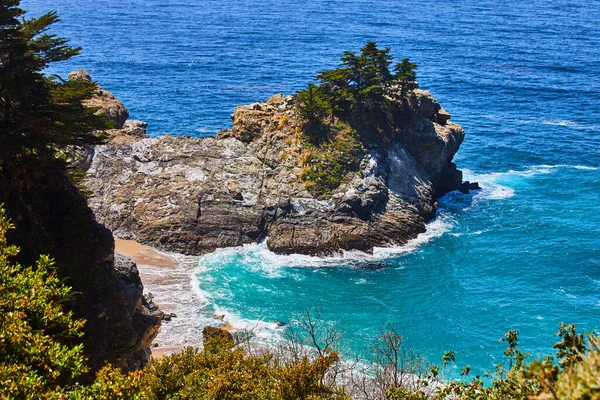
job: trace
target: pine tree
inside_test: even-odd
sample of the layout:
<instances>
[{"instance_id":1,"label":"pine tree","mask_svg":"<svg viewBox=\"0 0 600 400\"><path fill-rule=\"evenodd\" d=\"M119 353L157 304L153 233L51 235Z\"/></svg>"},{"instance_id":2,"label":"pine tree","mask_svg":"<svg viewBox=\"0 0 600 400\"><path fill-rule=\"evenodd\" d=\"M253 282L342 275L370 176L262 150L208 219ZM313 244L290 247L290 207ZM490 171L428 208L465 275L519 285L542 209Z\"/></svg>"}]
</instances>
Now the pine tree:
<instances>
[{"instance_id":1,"label":"pine tree","mask_svg":"<svg viewBox=\"0 0 600 400\"><path fill-rule=\"evenodd\" d=\"M395 73L395 78L398 83L400 87L400 97L403 102L408 92L418 87L416 80L416 74L417 64L409 62L409 58L405 58L399 63L397 63L394 69Z\"/></svg>"},{"instance_id":2,"label":"pine tree","mask_svg":"<svg viewBox=\"0 0 600 400\"><path fill-rule=\"evenodd\" d=\"M316 76L328 96L331 100L334 111L343 113L373 102L380 103L385 101L385 95L386 86L392 82L392 75L388 68L392 61L389 48L379 49L375 42L367 42L358 55L349 51L344 52L339 68L322 72Z\"/></svg>"},{"instance_id":3,"label":"pine tree","mask_svg":"<svg viewBox=\"0 0 600 400\"><path fill-rule=\"evenodd\" d=\"M105 137L99 132L107 126L102 118L94 114L95 109L85 107L81 102L92 97L96 87L95 83L82 81L65 81L57 76L45 76L43 72L49 64L67 60L78 54L81 49L68 46L66 40L48 32L52 24L60 20L55 12L47 13L38 18L24 19L25 11L19 8L20 0L0 0L0 161L6 161L18 156L48 157L58 159L58 152L70 146L76 146L101 143Z\"/></svg>"},{"instance_id":4,"label":"pine tree","mask_svg":"<svg viewBox=\"0 0 600 400\"><path fill-rule=\"evenodd\" d=\"M299 114L308 124L317 125L321 123L329 111L329 104L323 93L321 88L313 83L309 83L306 89L299 91L296 95L297 109Z\"/></svg>"}]
</instances>

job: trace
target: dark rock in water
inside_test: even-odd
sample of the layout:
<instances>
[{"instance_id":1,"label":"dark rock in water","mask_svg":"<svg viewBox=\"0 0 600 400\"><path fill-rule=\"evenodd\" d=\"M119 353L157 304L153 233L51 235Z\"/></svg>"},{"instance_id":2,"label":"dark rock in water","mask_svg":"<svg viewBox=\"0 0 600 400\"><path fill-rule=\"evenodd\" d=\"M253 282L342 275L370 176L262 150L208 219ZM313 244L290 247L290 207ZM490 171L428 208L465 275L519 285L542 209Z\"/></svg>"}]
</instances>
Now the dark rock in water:
<instances>
[{"instance_id":1,"label":"dark rock in water","mask_svg":"<svg viewBox=\"0 0 600 400\"><path fill-rule=\"evenodd\" d=\"M176 318L178 316L174 313L164 313L163 320L169 322L167 321L171 321L172 318Z\"/></svg>"},{"instance_id":2,"label":"dark rock in water","mask_svg":"<svg viewBox=\"0 0 600 400\"><path fill-rule=\"evenodd\" d=\"M438 181L436 188L435 197L439 198L443 196L448 193L458 189L462 186L462 180L463 176L462 171L458 170L455 163L451 163L442 173Z\"/></svg>"},{"instance_id":3,"label":"dark rock in water","mask_svg":"<svg viewBox=\"0 0 600 400\"><path fill-rule=\"evenodd\" d=\"M213 338L222 338L233 343L234 339L233 335L229 332L223 329L210 326L205 326L203 329L203 337L204 343Z\"/></svg>"},{"instance_id":4,"label":"dark rock in water","mask_svg":"<svg viewBox=\"0 0 600 400\"><path fill-rule=\"evenodd\" d=\"M142 294L143 288L136 265L129 257L115 251L112 233L96 221L84 198L73 184L62 167L57 166L53 162L21 158L3 161L0 165L0 203L3 203L16 229L10 232L8 240L22 248L17 260L24 265L33 265L40 254L48 254L55 260L57 272L67 285L72 287L75 294L73 301L66 306L73 310L76 316L86 320L84 327L84 349L93 369L99 369L107 360L127 370L141 368L149 359L149 345L156 335L161 322L160 314L155 310L150 309Z\"/></svg>"},{"instance_id":5,"label":"dark rock in water","mask_svg":"<svg viewBox=\"0 0 600 400\"><path fill-rule=\"evenodd\" d=\"M360 269L370 271L374 271L384 269L388 267L389 267L389 265L384 263L362 263L357 267Z\"/></svg>"},{"instance_id":6,"label":"dark rock in water","mask_svg":"<svg viewBox=\"0 0 600 400\"><path fill-rule=\"evenodd\" d=\"M188 254L202 254L220 248L258 242L266 238L269 249L280 254L298 253L316 255L330 255L342 250L356 249L370 253L374 247L401 245L425 231L425 222L435 216L438 197L461 186L463 176L451 160L465 137L463 129L454 123L429 92L416 90L411 95L408 108L399 104L389 109L385 119L375 112L354 117L363 148L358 170L347 174L338 188L326 199L316 197L308 191L300 177L305 167L302 160L304 150L296 135L302 124L293 105L293 98L275 95L266 102L237 107L232 116L232 130L222 130L216 137L198 138L163 136L155 138L144 138L125 133L127 127L110 132L114 138L108 145L96 146L86 183L91 194L90 203L98 219L119 236L135 239L139 242L163 249Z\"/></svg>"},{"instance_id":7,"label":"dark rock in water","mask_svg":"<svg viewBox=\"0 0 600 400\"><path fill-rule=\"evenodd\" d=\"M474 182L464 181L460 186L459 191L464 194L469 194L471 190L480 190L481 188L478 183L479 182Z\"/></svg>"},{"instance_id":8,"label":"dark rock in water","mask_svg":"<svg viewBox=\"0 0 600 400\"><path fill-rule=\"evenodd\" d=\"M283 327L287 325L287 323L277 320L274 320L270 322L274 324L278 327Z\"/></svg>"}]
</instances>

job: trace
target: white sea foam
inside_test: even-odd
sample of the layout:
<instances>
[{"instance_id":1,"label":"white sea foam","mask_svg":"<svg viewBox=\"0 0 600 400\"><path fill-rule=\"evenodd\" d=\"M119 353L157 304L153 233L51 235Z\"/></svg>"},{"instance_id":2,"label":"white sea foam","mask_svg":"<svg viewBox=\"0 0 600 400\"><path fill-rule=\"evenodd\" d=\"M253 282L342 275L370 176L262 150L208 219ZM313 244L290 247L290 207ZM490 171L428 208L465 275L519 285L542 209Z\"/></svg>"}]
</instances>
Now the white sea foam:
<instances>
[{"instance_id":1,"label":"white sea foam","mask_svg":"<svg viewBox=\"0 0 600 400\"><path fill-rule=\"evenodd\" d=\"M524 120L522 119L517 121L520 123L525 124L543 125L554 126L566 127L577 130L597 131L600 130L600 125L581 124L574 121L568 120L559 120L537 119L528 119Z\"/></svg>"},{"instance_id":2,"label":"white sea foam","mask_svg":"<svg viewBox=\"0 0 600 400\"><path fill-rule=\"evenodd\" d=\"M154 302L159 305L165 313L174 313L178 316L168 322L164 322L155 341L163 346L182 345L201 346L201 330L206 323L201 311L209 304L205 296L199 295L200 290L197 284L190 279L198 264L199 257L193 257L176 254L170 254L177 259L177 266L172 268L143 265L138 266L142 280L144 284L145 293L152 293L154 297Z\"/></svg>"},{"instance_id":3,"label":"white sea foam","mask_svg":"<svg viewBox=\"0 0 600 400\"><path fill-rule=\"evenodd\" d=\"M258 244L247 244L242 247L219 249L212 253L203 257L200 261L199 268L200 273L211 264L216 264L234 256L240 257L242 263L273 278L281 277L283 267L308 267L312 268L335 267L342 265L351 265L359 263L377 261L413 251L419 247L444 234L453 226L453 219L448 215L441 215L427 225L427 230L405 245L385 248L375 247L372 255L358 250L342 251L335 255L324 257L319 257L299 254L283 255L276 254L269 250L265 241Z\"/></svg>"},{"instance_id":4,"label":"white sea foam","mask_svg":"<svg viewBox=\"0 0 600 400\"><path fill-rule=\"evenodd\" d=\"M475 195L475 200L483 199L496 200L503 200L515 196L515 189L511 187L511 180L516 177L528 178L538 175L551 174L561 169L572 169L586 171L598 171L597 167L581 165L574 165L559 164L555 165L534 165L522 170L509 170L505 172L493 172L482 174L478 174L468 170L463 170L464 179L469 181L478 182L483 190Z\"/></svg>"}]
</instances>

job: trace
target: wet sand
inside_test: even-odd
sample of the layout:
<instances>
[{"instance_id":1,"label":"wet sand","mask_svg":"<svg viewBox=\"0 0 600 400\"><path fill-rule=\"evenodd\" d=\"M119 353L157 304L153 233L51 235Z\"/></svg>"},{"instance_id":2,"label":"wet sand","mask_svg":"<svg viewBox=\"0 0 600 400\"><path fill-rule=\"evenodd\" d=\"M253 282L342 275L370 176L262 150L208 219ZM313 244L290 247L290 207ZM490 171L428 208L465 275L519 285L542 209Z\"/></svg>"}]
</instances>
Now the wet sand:
<instances>
[{"instance_id":1,"label":"wet sand","mask_svg":"<svg viewBox=\"0 0 600 400\"><path fill-rule=\"evenodd\" d=\"M139 243L134 240L125 240L114 236L116 250L133 258L137 265L145 288L145 293L148 293L148 289L155 291L159 287L166 287L178 282L177 278L166 275L156 275L156 270L170 269L174 269L178 267L178 262L175 257ZM160 341L156 340L157 347L151 347L153 358L159 359L180 351L186 346L176 344L160 345ZM158 304L162 311L167 313L177 311L177 307L171 304L165 303L161 304L161 299L155 298L156 303Z\"/></svg>"},{"instance_id":2,"label":"wet sand","mask_svg":"<svg viewBox=\"0 0 600 400\"><path fill-rule=\"evenodd\" d=\"M167 254L141 244L134 240L125 240L114 236L116 250L133 258L137 265L149 265L157 267L169 267L173 268L177 266L177 260L173 257Z\"/></svg>"}]
</instances>

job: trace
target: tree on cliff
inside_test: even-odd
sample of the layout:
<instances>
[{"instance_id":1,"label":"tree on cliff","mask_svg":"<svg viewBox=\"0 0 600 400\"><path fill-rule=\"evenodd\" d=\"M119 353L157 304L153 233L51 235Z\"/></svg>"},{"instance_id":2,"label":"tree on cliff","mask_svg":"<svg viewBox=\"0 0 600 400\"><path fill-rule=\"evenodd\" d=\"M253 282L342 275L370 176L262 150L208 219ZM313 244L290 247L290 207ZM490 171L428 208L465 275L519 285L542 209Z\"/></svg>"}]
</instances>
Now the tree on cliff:
<instances>
[{"instance_id":1,"label":"tree on cliff","mask_svg":"<svg viewBox=\"0 0 600 400\"><path fill-rule=\"evenodd\" d=\"M358 55L350 51L345 51L338 68L319 73L317 77L326 92L330 97L336 111L348 111L371 102L380 102L384 100L385 89L387 84L393 79L388 67L392 61L389 48L379 49L375 42L367 42Z\"/></svg>"},{"instance_id":2,"label":"tree on cliff","mask_svg":"<svg viewBox=\"0 0 600 400\"><path fill-rule=\"evenodd\" d=\"M394 69L395 73L395 81L399 84L400 88L400 99L404 100L409 90L412 90L418 87L416 80L416 74L417 64L410 62L409 58L404 58L401 62L396 64Z\"/></svg>"},{"instance_id":3,"label":"tree on cliff","mask_svg":"<svg viewBox=\"0 0 600 400\"><path fill-rule=\"evenodd\" d=\"M296 95L296 108L300 117L306 121L310 126L310 128L313 128L321 124L322 121L329 112L330 107L321 87L316 85L313 83L309 83L306 89L299 91ZM315 129L308 129L313 132Z\"/></svg>"},{"instance_id":4,"label":"tree on cliff","mask_svg":"<svg viewBox=\"0 0 600 400\"><path fill-rule=\"evenodd\" d=\"M81 49L68 46L66 40L48 32L50 26L59 20L56 13L52 12L45 14L38 18L24 19L25 11L19 8L20 0L0 0L0 161L20 155L57 158L57 152L67 147L101 143L104 139L99 130L106 128L106 122L100 117L94 114L95 110L84 106L82 102L92 96L96 87L95 83L83 81L64 81L56 76L44 76L43 71L51 63L67 60L78 54Z\"/></svg>"},{"instance_id":5,"label":"tree on cliff","mask_svg":"<svg viewBox=\"0 0 600 400\"><path fill-rule=\"evenodd\" d=\"M409 91L416 88L416 63L411 63L407 57L396 64L392 73L389 68L393 61L389 48L379 49L375 42L368 42L361 48L360 55L346 50L341 58L339 67L321 72L314 78L319 81L319 85L310 84L306 89L300 91L296 94L297 106L301 117L314 126L326 109L331 110L333 114L343 119L345 115L357 109L364 109L374 105L386 104L391 99L404 99Z\"/></svg>"}]
</instances>

